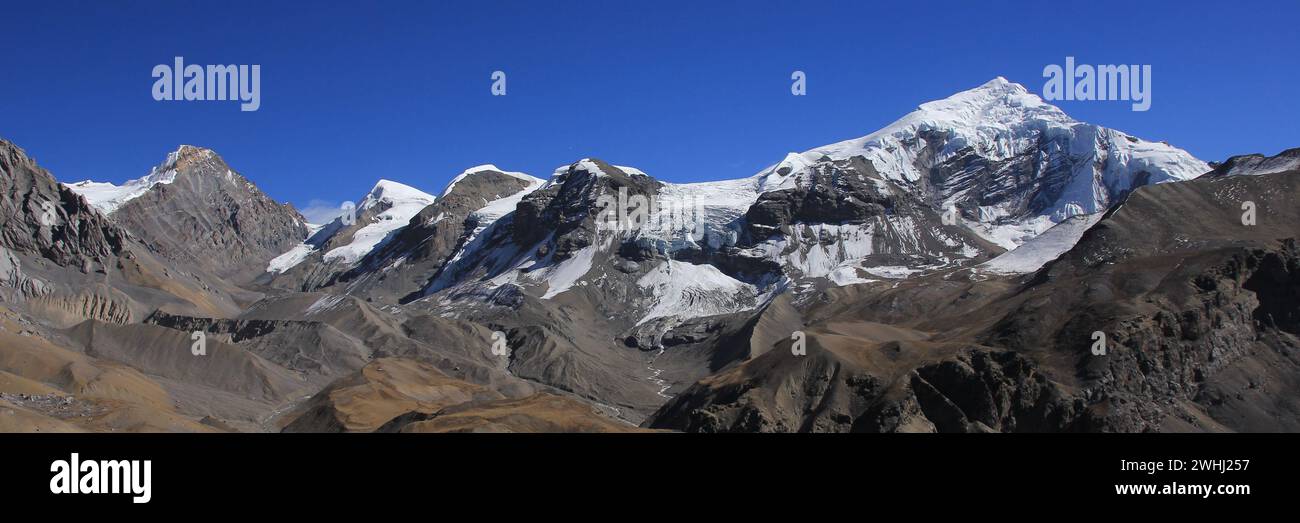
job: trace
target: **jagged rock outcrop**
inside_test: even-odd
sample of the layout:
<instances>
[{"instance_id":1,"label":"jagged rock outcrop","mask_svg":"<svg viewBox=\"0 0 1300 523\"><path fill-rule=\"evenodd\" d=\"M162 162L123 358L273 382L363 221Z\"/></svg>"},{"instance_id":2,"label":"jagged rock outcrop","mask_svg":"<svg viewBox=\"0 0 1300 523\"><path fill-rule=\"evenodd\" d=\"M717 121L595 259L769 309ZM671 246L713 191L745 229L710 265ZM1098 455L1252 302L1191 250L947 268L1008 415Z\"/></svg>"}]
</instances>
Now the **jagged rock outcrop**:
<instances>
[{"instance_id":1,"label":"jagged rock outcrop","mask_svg":"<svg viewBox=\"0 0 1300 523\"><path fill-rule=\"evenodd\" d=\"M558 262L568 259L576 251L592 244L596 235L599 210L598 199L603 195L614 197L622 191L628 197L653 195L661 185L658 181L641 173L629 174L598 159L583 159L571 165L552 179L547 185L525 197L518 205L514 219L513 239L517 244L527 247L538 245L537 255L545 256L554 251L553 259Z\"/></svg>"},{"instance_id":2,"label":"jagged rock outcrop","mask_svg":"<svg viewBox=\"0 0 1300 523\"><path fill-rule=\"evenodd\" d=\"M102 264L105 259L121 254L126 240L126 234L95 210L74 192L59 184L50 173L38 165L21 149L10 142L0 139L0 245L16 253L42 257L64 267L82 267L88 263Z\"/></svg>"},{"instance_id":3,"label":"jagged rock outcrop","mask_svg":"<svg viewBox=\"0 0 1300 523\"><path fill-rule=\"evenodd\" d=\"M125 294L103 285L99 285L74 292L62 291L43 295L31 300L29 304L30 309L50 318L66 318L70 321L78 321L83 318L118 324L130 323L134 318L130 305L131 301Z\"/></svg>"},{"instance_id":4,"label":"jagged rock outcrop","mask_svg":"<svg viewBox=\"0 0 1300 523\"><path fill-rule=\"evenodd\" d=\"M6 248L0 247L0 297L5 297L4 301L18 301L46 295L53 290L44 281L29 276L23 272L21 260Z\"/></svg>"}]
</instances>

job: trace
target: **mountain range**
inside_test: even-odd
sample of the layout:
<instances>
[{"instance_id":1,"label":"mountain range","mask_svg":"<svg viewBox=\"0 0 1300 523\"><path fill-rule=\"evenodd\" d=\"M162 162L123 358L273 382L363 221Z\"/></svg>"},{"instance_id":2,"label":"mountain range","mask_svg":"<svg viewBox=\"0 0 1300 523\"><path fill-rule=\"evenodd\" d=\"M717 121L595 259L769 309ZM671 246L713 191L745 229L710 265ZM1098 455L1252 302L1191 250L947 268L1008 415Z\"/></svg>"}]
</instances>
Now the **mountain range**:
<instances>
[{"instance_id":1,"label":"mountain range","mask_svg":"<svg viewBox=\"0 0 1300 523\"><path fill-rule=\"evenodd\" d=\"M466 169L437 195L385 179L327 224L311 224L290 205L277 203L210 149L183 145L143 177L119 185L90 181L60 183L15 145L0 139L0 413L0 429L9 431L612 432L659 430L702 432L1300 431L1300 149L1208 163L1165 143L1074 120L1016 83L1000 78L930 103L869 135L785 156L751 177L679 185L596 158L580 158L543 178L486 165Z\"/></svg>"}]
</instances>

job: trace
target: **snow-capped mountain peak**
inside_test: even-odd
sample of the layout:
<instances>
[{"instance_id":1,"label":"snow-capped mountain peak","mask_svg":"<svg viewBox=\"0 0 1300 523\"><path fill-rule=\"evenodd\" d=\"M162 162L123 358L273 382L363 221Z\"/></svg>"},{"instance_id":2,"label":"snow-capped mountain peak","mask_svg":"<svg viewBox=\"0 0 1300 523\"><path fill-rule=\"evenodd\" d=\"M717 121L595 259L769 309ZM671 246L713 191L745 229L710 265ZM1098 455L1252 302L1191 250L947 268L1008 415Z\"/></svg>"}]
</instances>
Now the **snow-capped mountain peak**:
<instances>
[{"instance_id":1,"label":"snow-capped mountain peak","mask_svg":"<svg viewBox=\"0 0 1300 523\"><path fill-rule=\"evenodd\" d=\"M451 193L458 183L462 181L469 176L481 172L497 172L533 183L533 181L541 182L541 180L525 173L508 171L502 169L493 164L483 164L465 170L451 180L440 196L446 198Z\"/></svg>"},{"instance_id":2,"label":"snow-capped mountain peak","mask_svg":"<svg viewBox=\"0 0 1300 523\"><path fill-rule=\"evenodd\" d=\"M964 218L989 240L1009 249L1071 216L1101 212L1120 196L1140 185L1192 179L1210 170L1208 164L1164 142L1149 142L1111 129L1074 120L1021 85L999 77L979 86L941 100L924 103L911 113L869 135L816 148L796 156L792 155L761 173L764 188L785 189L791 183L790 176L772 177L786 165L794 170L825 157L837 160L860 156L868 160L882 176L915 192L937 195L936 208L959 207Z\"/></svg>"},{"instance_id":3,"label":"snow-capped mountain peak","mask_svg":"<svg viewBox=\"0 0 1300 523\"><path fill-rule=\"evenodd\" d=\"M429 194L408 185L384 179L380 179L358 206L359 209L368 209L381 203L391 205L413 205L423 203L422 208L433 202L436 198Z\"/></svg>"},{"instance_id":4,"label":"snow-capped mountain peak","mask_svg":"<svg viewBox=\"0 0 1300 523\"><path fill-rule=\"evenodd\" d=\"M129 180L119 185L108 182L98 182L87 180L65 184L70 189L83 197L94 207L102 213L109 214L125 203L142 195L157 184L169 184L174 182L178 167L185 163L213 159L217 154L211 149L189 145L181 145L175 151L169 152L163 162L151 168L150 173L140 178Z\"/></svg>"},{"instance_id":5,"label":"snow-capped mountain peak","mask_svg":"<svg viewBox=\"0 0 1300 523\"><path fill-rule=\"evenodd\" d=\"M342 267L351 267L372 254L382 257L393 255L392 261L399 264L406 253L383 251L389 248L400 250L413 247L401 241L388 245L403 234L421 234L421 230L431 231L446 219L445 225L454 227L453 221L458 223L471 213L480 229L509 213L523 196L542 185L544 181L521 172L504 171L492 164L485 164L466 169L451 180L441 195L437 197L401 183L381 178L356 207L354 224L345 225L340 218L322 227L299 245L272 261L267 268L267 272L276 274L285 272L306 260L320 250L322 262ZM506 194L495 197L493 187L502 187ZM505 185L520 185L520 191L504 189ZM499 180L518 180L512 184L498 185Z\"/></svg>"},{"instance_id":6,"label":"snow-capped mountain peak","mask_svg":"<svg viewBox=\"0 0 1300 523\"><path fill-rule=\"evenodd\" d=\"M410 220L423 209L435 202L436 197L407 185L381 178L356 208L357 225L362 226L353 232L349 243L332 249L323 255L326 262L340 261L349 265L360 260L389 238L393 232L407 225Z\"/></svg>"},{"instance_id":7,"label":"snow-capped mountain peak","mask_svg":"<svg viewBox=\"0 0 1300 523\"><path fill-rule=\"evenodd\" d=\"M816 162L817 158L815 154L789 152L782 161L766 169L755 176L755 188L759 193L794 188L801 172L803 173Z\"/></svg>"},{"instance_id":8,"label":"snow-capped mountain peak","mask_svg":"<svg viewBox=\"0 0 1300 523\"><path fill-rule=\"evenodd\" d=\"M1068 116L1058 108L1047 103L1024 87L999 76L978 87L957 93L947 98L921 104L917 110L905 117L915 120L929 120L937 122L948 122L954 126L1007 125L1026 120L1037 119L1073 122Z\"/></svg>"},{"instance_id":9,"label":"snow-capped mountain peak","mask_svg":"<svg viewBox=\"0 0 1300 523\"><path fill-rule=\"evenodd\" d=\"M182 144L176 150L169 153L163 163L158 166L154 167L154 171L163 171L175 169L185 161L199 161L213 158L217 154L212 149L186 144Z\"/></svg>"},{"instance_id":10,"label":"snow-capped mountain peak","mask_svg":"<svg viewBox=\"0 0 1300 523\"><path fill-rule=\"evenodd\" d=\"M803 155L810 161L823 156L839 159L864 154L882 174L899 181L916 182L923 176L923 166L916 163L921 147L917 147L918 138L925 146L937 139L942 141L942 148L934 158L935 163L941 163L969 146L992 160L1013 157L1031 147L1038 135L1049 130L1067 130L1078 123L1058 108L1048 104L1019 84L998 77L978 87L957 93L947 98L921 104L917 109L883 128L865 136L812 149Z\"/></svg>"}]
</instances>

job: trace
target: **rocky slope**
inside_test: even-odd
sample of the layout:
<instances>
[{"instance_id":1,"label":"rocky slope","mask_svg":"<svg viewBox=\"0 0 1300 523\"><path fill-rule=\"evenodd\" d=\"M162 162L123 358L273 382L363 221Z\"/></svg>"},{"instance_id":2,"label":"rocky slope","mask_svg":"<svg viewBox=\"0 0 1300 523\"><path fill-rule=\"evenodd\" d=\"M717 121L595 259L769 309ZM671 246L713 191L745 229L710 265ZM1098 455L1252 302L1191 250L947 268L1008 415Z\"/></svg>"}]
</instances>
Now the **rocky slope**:
<instances>
[{"instance_id":1,"label":"rocky slope","mask_svg":"<svg viewBox=\"0 0 1300 523\"><path fill-rule=\"evenodd\" d=\"M81 266L121 254L126 247L125 233L113 225L73 192L58 184L50 173L35 163L24 151L8 141L0 140L0 191L0 216L4 220L0 239L1 245L11 252L39 256L63 266Z\"/></svg>"},{"instance_id":2,"label":"rocky slope","mask_svg":"<svg viewBox=\"0 0 1300 523\"><path fill-rule=\"evenodd\" d=\"M455 178L438 198L408 187L390 182L382 182L361 202L353 226L344 226L341 218L324 226L301 246L271 262L269 282L276 287L309 290L329 288L390 303L403 302L418 298L441 269L463 247L497 219L511 212L522 197L541 185L543 181L521 173L508 172L486 165L467 170ZM355 234L368 228L385 228L384 237L379 241L358 247ZM353 253L346 257L338 254L349 248Z\"/></svg>"},{"instance_id":3,"label":"rocky slope","mask_svg":"<svg viewBox=\"0 0 1300 523\"><path fill-rule=\"evenodd\" d=\"M56 182L53 176L11 143L0 140L0 211L3 215L3 231L0 235L0 261L4 285L0 292L22 309L40 314L57 325L66 325L90 318L119 323L140 319L159 307L215 315L235 314L240 292L213 275L160 258L132 234L102 214L78 194Z\"/></svg>"},{"instance_id":4,"label":"rocky slope","mask_svg":"<svg viewBox=\"0 0 1300 523\"><path fill-rule=\"evenodd\" d=\"M1018 85L999 79L931 103L871 135L787 156L751 177L676 185L632 168L588 157L560 167L546 180L485 165L466 170L436 196L397 182L380 180L348 217L311 228L291 209L270 200L211 151L185 146L147 176L120 186L91 182L60 186L18 150L4 159L6 225L0 252L0 394L11 430L206 430L347 432L630 431L644 428L692 431L1202 431L1299 429L1297 398L1297 179L1287 152L1277 158L1239 157L1212 168L1178 149L1071 119ZM1094 332L1105 335L1106 354L1093 354ZM50 208L62 221L46 226L41 217ZM1252 225L1241 220L1247 201L1256 214ZM196 336L206 340L205 355L191 351Z\"/></svg>"},{"instance_id":5,"label":"rocky slope","mask_svg":"<svg viewBox=\"0 0 1300 523\"><path fill-rule=\"evenodd\" d=\"M977 272L957 270L888 288L870 284L835 290L804 314L807 356L792 355L788 338L757 357L698 383L656 412L647 426L698 431L1296 431L1300 343L1294 324L1297 287L1300 171L1257 176L1208 179L1138 188L1084 234L1078 244L1031 276L1018 280L976 278ZM1241 202L1253 200L1267 217L1254 226L1241 223ZM1105 354L1094 353L1094 331L1105 334ZM1178 218L1195 214L1196 222Z\"/></svg>"},{"instance_id":6,"label":"rocky slope","mask_svg":"<svg viewBox=\"0 0 1300 523\"><path fill-rule=\"evenodd\" d=\"M179 244L140 238L123 226L134 224L146 236L162 233L150 223L134 221L134 212L145 213L145 201L161 207L194 205L188 216L211 228L211 239L255 257L240 227L251 224L286 224L275 217L296 217L279 206L257 207L257 201L230 200L232 188L205 178L217 174L224 180L246 183L236 175L211 172L220 160L201 149L183 149L147 181L109 199L107 217L92 201L58 182L19 149L3 141L4 233L0 254L0 408L6 413L0 429L52 431L278 431L306 411L311 399L342 386L334 383L389 357L427 368L453 382L484 389L492 399L524 398L547 389L505 373L503 359L491 353L492 332L478 325L417 314L393 314L342 295L276 291L269 295L232 284L241 276L219 277L191 264ZM232 205L232 221L204 222L205 210L195 197L209 195ZM389 210L365 205L377 216ZM250 184L244 195L260 194ZM622 428L631 425L605 417Z\"/></svg>"},{"instance_id":7,"label":"rocky slope","mask_svg":"<svg viewBox=\"0 0 1300 523\"><path fill-rule=\"evenodd\" d=\"M1267 174L1300 169L1300 148L1289 149L1271 157L1260 154L1254 154L1234 156L1223 162L1213 166L1213 170L1205 175L1212 177Z\"/></svg>"},{"instance_id":8,"label":"rocky slope","mask_svg":"<svg viewBox=\"0 0 1300 523\"><path fill-rule=\"evenodd\" d=\"M291 206L273 201L243 176L235 172L213 150L185 145L170 154L145 177L127 182L119 187L108 183L80 182L67 185L163 257L189 266L196 267L236 283L249 281L263 272L267 262L290 248L307 235L304 220Z\"/></svg>"}]
</instances>

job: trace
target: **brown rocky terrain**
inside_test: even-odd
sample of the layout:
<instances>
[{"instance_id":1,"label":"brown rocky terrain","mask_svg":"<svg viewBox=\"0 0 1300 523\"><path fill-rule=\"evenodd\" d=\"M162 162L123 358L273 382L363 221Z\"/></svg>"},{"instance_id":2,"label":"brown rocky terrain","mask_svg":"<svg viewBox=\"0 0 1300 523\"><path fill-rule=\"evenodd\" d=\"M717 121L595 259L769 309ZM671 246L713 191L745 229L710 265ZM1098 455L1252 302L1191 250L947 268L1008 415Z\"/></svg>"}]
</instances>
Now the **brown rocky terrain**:
<instances>
[{"instance_id":1,"label":"brown rocky terrain","mask_svg":"<svg viewBox=\"0 0 1300 523\"><path fill-rule=\"evenodd\" d=\"M895 285L865 284L833 290L804 311L807 356L792 356L788 338L755 352L758 356L698 383L659 409L646 426L696 431L1294 431L1296 426L1300 339L1297 334L1300 209L1300 171L1275 174L1207 179L1139 188L1113 209L1066 254L1036 273L1019 279L992 278L967 268ZM1258 224L1242 224L1243 201L1257 204ZM1093 354L1094 331L1106 334L1105 355Z\"/></svg>"},{"instance_id":2,"label":"brown rocky terrain","mask_svg":"<svg viewBox=\"0 0 1300 523\"><path fill-rule=\"evenodd\" d=\"M156 184L140 196L124 203L109 214L112 220L137 236L152 249L167 259L200 268L234 283L244 283L262 274L269 260L289 249L306 235L305 221L292 206L275 202L229 166L213 150L192 146L182 146L155 171L174 171L172 182Z\"/></svg>"}]
</instances>

